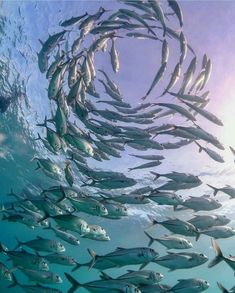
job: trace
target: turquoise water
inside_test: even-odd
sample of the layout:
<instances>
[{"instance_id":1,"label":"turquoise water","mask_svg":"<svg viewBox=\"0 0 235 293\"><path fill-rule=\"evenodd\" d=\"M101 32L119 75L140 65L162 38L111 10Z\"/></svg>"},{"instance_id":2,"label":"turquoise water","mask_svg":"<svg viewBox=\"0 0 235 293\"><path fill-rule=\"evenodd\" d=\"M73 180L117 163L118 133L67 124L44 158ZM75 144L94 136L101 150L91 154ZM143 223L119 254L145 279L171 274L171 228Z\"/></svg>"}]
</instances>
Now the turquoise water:
<instances>
[{"instance_id":1,"label":"turquoise water","mask_svg":"<svg viewBox=\"0 0 235 293\"><path fill-rule=\"evenodd\" d=\"M27 95L18 96L18 101L11 105L7 112L1 115L0 131L3 138L0 142L0 179L2 204L15 200L7 194L12 190L19 195L27 186L34 186L37 193L53 185L66 184L64 177L60 183L50 179L39 170L35 170L37 162L30 160L35 156L50 158L62 165L67 155L53 156L39 143L35 141L38 131L45 137L45 129L35 126L44 120L45 115L51 117L51 111L55 113L55 105L48 100L47 93L48 84L45 74L41 74L38 68L37 55L41 48L39 38L43 42L48 38L48 34L53 34L61 30L60 21L88 12L93 14L102 6L110 10L117 10L121 4L117 2L106 1L1 1L1 14L3 21L1 28L1 56L10 60L11 74L19 72L19 81L24 83L21 90ZM212 192L205 184L211 184L216 186L233 185L234 167L233 157L228 148L232 144L231 121L227 116L233 116L232 91L227 90L232 83L225 72L221 78L221 71L225 68L232 69L233 64L230 52L233 48L230 37L233 26L232 21L235 10L234 3L226 3L220 26L214 19L222 14L219 2L181 2L184 15L184 28L188 41L195 51L200 65L204 52L213 60L213 72L207 87L211 92L208 110L218 115L224 122L224 127L220 128L211 124L202 118L197 118L200 126L211 132L221 140L226 149L222 154L226 162L220 165L203 154L198 154L198 148L192 144L176 150L164 150L156 153L165 156L164 163L152 170L162 173L174 171L191 173L199 176L204 183L197 188L178 192L184 196L199 195ZM120 247L130 248L140 246L147 246L148 240L143 232L150 225L147 214L153 215L160 220L170 217L177 217L188 220L194 213L190 210L175 212L169 207L151 203L146 205L128 205L129 217L118 220L110 220L81 213L81 217L91 223L100 225L105 228L111 240L107 242L94 241L80 237L81 244L77 248L66 243L66 253L76 258L79 263L84 263L91 259L86 248L91 248L99 254L104 254ZM109 54L97 52L96 67L104 69L117 81L125 98L133 107L139 104L160 64L161 44L148 40L124 39L116 40L120 59L120 71L116 76L111 72ZM164 274L163 284L175 285L178 279L189 278L204 278L212 285L206 292L220 292L215 282L220 281L227 289L234 285L233 272L224 262L208 270L207 263L195 268L171 272L155 264L151 264L146 268L155 270ZM143 163L144 161L128 156L138 151L127 147L120 157L101 162L88 158L89 167L122 172L138 181L136 187L147 186L155 187L166 181L159 179L156 184L148 170L139 170L128 173L126 169ZM1 220L1 232L0 242L12 250L16 244L16 237L23 241L31 240L38 236L55 238L54 232L39 228L31 229L19 223L10 223ZM189 250L205 253L211 261L215 254L211 247L210 237L202 235L197 243L191 238L194 248ZM228 200L228 196L219 192L217 199L224 204L216 213L224 214L231 219L229 226L234 227L233 200ZM100 273L95 270L88 271L85 266L72 275L82 283L98 279ZM64 276L64 272L71 272L70 268L52 264L50 270L62 276L64 282L56 287L64 292L68 291L69 285ZM225 255L234 254L233 238L217 240ZM178 44L173 39L169 40L170 50L169 71L179 54ZM177 115L164 118L159 122L184 125L186 121ZM0 282L0 292L21 292L20 287L7 288L7 282ZM127 271L125 267L106 271L116 277ZM166 254L166 248L154 242L153 247L161 256ZM27 278L18 270L14 273L19 281L27 285ZM159 226L152 230L157 236L166 234L167 230ZM161 89L156 88L149 100L153 102L165 84L161 84ZM81 186L80 174L77 169L75 176L75 186ZM0 259L11 268L12 263L2 254ZM183 68L186 69L193 55L189 52ZM93 193L95 189L87 187L83 190ZM221 102L221 93L226 93L226 98ZM68 36L72 39L77 32L71 32ZM231 103L231 111L223 110ZM103 94L103 88L98 86L99 93ZM166 102L174 101L170 96ZM224 41L216 37L216 32ZM15 77L9 76L11 82ZM131 269L139 269L132 265ZM171 22L176 25L174 18ZM119 193L114 190L113 195ZM71 121L75 118L72 114ZM154 125L159 125L157 120ZM166 75L170 75L170 70Z\"/></svg>"}]
</instances>

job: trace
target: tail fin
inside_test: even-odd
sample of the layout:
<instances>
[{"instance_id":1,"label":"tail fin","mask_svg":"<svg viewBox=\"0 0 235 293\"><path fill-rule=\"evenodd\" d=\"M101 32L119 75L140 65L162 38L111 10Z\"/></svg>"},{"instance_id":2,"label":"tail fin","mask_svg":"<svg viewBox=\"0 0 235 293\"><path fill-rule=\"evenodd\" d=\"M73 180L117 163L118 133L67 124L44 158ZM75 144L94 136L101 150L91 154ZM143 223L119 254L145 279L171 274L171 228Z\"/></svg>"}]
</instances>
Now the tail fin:
<instances>
[{"instance_id":1,"label":"tail fin","mask_svg":"<svg viewBox=\"0 0 235 293\"><path fill-rule=\"evenodd\" d=\"M43 140L42 139L39 133L37 133L37 139L36 137L35 141L39 140Z\"/></svg>"},{"instance_id":2,"label":"tail fin","mask_svg":"<svg viewBox=\"0 0 235 293\"><path fill-rule=\"evenodd\" d=\"M151 171L149 172L155 176L154 180L157 180L161 175L160 174L153 171Z\"/></svg>"},{"instance_id":3,"label":"tail fin","mask_svg":"<svg viewBox=\"0 0 235 293\"><path fill-rule=\"evenodd\" d=\"M47 126L47 116L45 116L44 121L43 123L36 124L36 126L48 127Z\"/></svg>"},{"instance_id":4,"label":"tail fin","mask_svg":"<svg viewBox=\"0 0 235 293\"><path fill-rule=\"evenodd\" d=\"M22 286L21 285L17 280L14 274L12 274L12 279L13 283L8 286L8 288L12 288L18 285L18 286Z\"/></svg>"},{"instance_id":5,"label":"tail fin","mask_svg":"<svg viewBox=\"0 0 235 293\"><path fill-rule=\"evenodd\" d=\"M80 285L81 287L82 285L70 275L68 273L64 273L66 277L68 280L72 285L68 292L68 293L72 293L76 291L78 287L79 289Z\"/></svg>"},{"instance_id":6,"label":"tail fin","mask_svg":"<svg viewBox=\"0 0 235 293\"><path fill-rule=\"evenodd\" d=\"M145 234L149 239L148 247L150 247L154 241L155 240L150 234L145 231L144 232Z\"/></svg>"},{"instance_id":7,"label":"tail fin","mask_svg":"<svg viewBox=\"0 0 235 293\"><path fill-rule=\"evenodd\" d=\"M105 274L102 270L100 277L102 280L113 280L113 278L106 273Z\"/></svg>"},{"instance_id":8,"label":"tail fin","mask_svg":"<svg viewBox=\"0 0 235 293\"><path fill-rule=\"evenodd\" d=\"M0 253L3 252L3 253L8 251L8 248L4 245L1 243L0 244Z\"/></svg>"},{"instance_id":9,"label":"tail fin","mask_svg":"<svg viewBox=\"0 0 235 293\"><path fill-rule=\"evenodd\" d=\"M196 141L194 141L195 143L199 148L199 153L203 150L202 146Z\"/></svg>"},{"instance_id":10,"label":"tail fin","mask_svg":"<svg viewBox=\"0 0 235 293\"><path fill-rule=\"evenodd\" d=\"M15 239L17 243L16 247L13 249L15 250L19 248L19 247L23 245L23 242L19 241L19 240L16 236Z\"/></svg>"},{"instance_id":11,"label":"tail fin","mask_svg":"<svg viewBox=\"0 0 235 293\"><path fill-rule=\"evenodd\" d=\"M90 265L89 270L93 268L96 263L97 259L97 254L95 253L96 252L90 249L88 249L88 251L90 255L92 258L91 264Z\"/></svg>"},{"instance_id":12,"label":"tail fin","mask_svg":"<svg viewBox=\"0 0 235 293\"><path fill-rule=\"evenodd\" d=\"M154 226L155 225L160 223L150 215L147 215L149 219L151 222L151 226L150 227Z\"/></svg>"},{"instance_id":13,"label":"tail fin","mask_svg":"<svg viewBox=\"0 0 235 293\"><path fill-rule=\"evenodd\" d=\"M211 242L212 242L212 246L216 254L216 256L208 265L209 269L210 268L216 265L223 260L223 255L221 250L219 246L215 240L216 239L212 239Z\"/></svg>"},{"instance_id":14,"label":"tail fin","mask_svg":"<svg viewBox=\"0 0 235 293\"><path fill-rule=\"evenodd\" d=\"M220 289L222 293L229 293L229 291L223 287L221 283L217 282L217 285L219 289Z\"/></svg>"},{"instance_id":15,"label":"tail fin","mask_svg":"<svg viewBox=\"0 0 235 293\"><path fill-rule=\"evenodd\" d=\"M76 263L76 264L71 271L73 272L79 269L82 265L77 262Z\"/></svg>"},{"instance_id":16,"label":"tail fin","mask_svg":"<svg viewBox=\"0 0 235 293\"><path fill-rule=\"evenodd\" d=\"M206 185L214 190L214 191L213 195L216 196L216 195L219 191L219 189L214 187L214 186L208 184Z\"/></svg>"}]
</instances>

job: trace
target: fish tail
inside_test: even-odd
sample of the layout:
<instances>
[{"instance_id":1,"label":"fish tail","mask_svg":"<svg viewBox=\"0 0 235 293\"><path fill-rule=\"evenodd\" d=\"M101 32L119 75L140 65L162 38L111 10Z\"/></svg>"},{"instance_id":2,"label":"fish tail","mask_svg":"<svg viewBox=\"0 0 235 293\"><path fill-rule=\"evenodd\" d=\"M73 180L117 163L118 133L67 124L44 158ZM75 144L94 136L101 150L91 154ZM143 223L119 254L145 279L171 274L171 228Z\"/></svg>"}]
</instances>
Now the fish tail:
<instances>
[{"instance_id":1,"label":"fish tail","mask_svg":"<svg viewBox=\"0 0 235 293\"><path fill-rule=\"evenodd\" d=\"M197 141L194 141L195 143L199 148L199 154L201 152L203 148L202 147Z\"/></svg>"},{"instance_id":2,"label":"fish tail","mask_svg":"<svg viewBox=\"0 0 235 293\"><path fill-rule=\"evenodd\" d=\"M50 214L45 211L44 210L44 214L45 214L42 218L37 221L39 223L40 223L50 218L53 218Z\"/></svg>"},{"instance_id":3,"label":"fish tail","mask_svg":"<svg viewBox=\"0 0 235 293\"><path fill-rule=\"evenodd\" d=\"M0 244L0 252L4 252L2 253L7 252L8 249L1 243Z\"/></svg>"},{"instance_id":4,"label":"fish tail","mask_svg":"<svg viewBox=\"0 0 235 293\"><path fill-rule=\"evenodd\" d=\"M76 264L71 271L73 272L78 270L82 265L80 263L76 262Z\"/></svg>"},{"instance_id":5,"label":"fish tail","mask_svg":"<svg viewBox=\"0 0 235 293\"><path fill-rule=\"evenodd\" d=\"M216 265L223 260L223 255L221 250L219 246L215 240L216 239L212 239L211 242L212 242L212 246L216 254L216 256L208 265L209 269L210 268Z\"/></svg>"},{"instance_id":6,"label":"fish tail","mask_svg":"<svg viewBox=\"0 0 235 293\"><path fill-rule=\"evenodd\" d=\"M155 225L160 223L150 215L147 215L147 216L151 222L151 226L150 227L154 226Z\"/></svg>"},{"instance_id":7,"label":"fish tail","mask_svg":"<svg viewBox=\"0 0 235 293\"><path fill-rule=\"evenodd\" d=\"M47 116L45 116L44 121L43 123L36 124L36 126L47 127L47 123L48 119L47 121Z\"/></svg>"},{"instance_id":8,"label":"fish tail","mask_svg":"<svg viewBox=\"0 0 235 293\"><path fill-rule=\"evenodd\" d=\"M217 284L218 288L222 291L221 292L225 293L229 293L229 291L224 287L223 287L221 283L217 282Z\"/></svg>"},{"instance_id":9,"label":"fish tail","mask_svg":"<svg viewBox=\"0 0 235 293\"><path fill-rule=\"evenodd\" d=\"M35 141L39 140L43 140L42 139L39 133L37 133L37 139L36 137Z\"/></svg>"},{"instance_id":10,"label":"fish tail","mask_svg":"<svg viewBox=\"0 0 235 293\"><path fill-rule=\"evenodd\" d=\"M208 184L206 185L214 190L214 191L213 195L216 196L217 192L218 194L219 189L214 187L214 186Z\"/></svg>"},{"instance_id":11,"label":"fish tail","mask_svg":"<svg viewBox=\"0 0 235 293\"><path fill-rule=\"evenodd\" d=\"M18 196L17 197L16 192L15 194L12 187L10 191L8 194L9 196L13 196L17 198Z\"/></svg>"},{"instance_id":12,"label":"fish tail","mask_svg":"<svg viewBox=\"0 0 235 293\"><path fill-rule=\"evenodd\" d=\"M12 288L18 285L18 286L22 286L18 281L15 276L16 275L12 274L12 279L13 283L8 286L8 288Z\"/></svg>"},{"instance_id":13,"label":"fish tail","mask_svg":"<svg viewBox=\"0 0 235 293\"><path fill-rule=\"evenodd\" d=\"M159 173L152 171L149 172L155 176L154 180L157 180L161 175Z\"/></svg>"},{"instance_id":14,"label":"fish tail","mask_svg":"<svg viewBox=\"0 0 235 293\"><path fill-rule=\"evenodd\" d=\"M96 252L90 249L88 249L88 252L92 258L91 264L90 265L89 270L93 268L96 263L97 259L97 256Z\"/></svg>"},{"instance_id":15,"label":"fish tail","mask_svg":"<svg viewBox=\"0 0 235 293\"><path fill-rule=\"evenodd\" d=\"M81 284L70 275L68 273L64 273L69 282L73 285L71 287L68 292L68 293L72 293L76 291L80 286L82 286Z\"/></svg>"},{"instance_id":16,"label":"fish tail","mask_svg":"<svg viewBox=\"0 0 235 293\"><path fill-rule=\"evenodd\" d=\"M23 241L22 243L16 236L15 239L17 243L16 247L13 249L15 250L19 248L19 247L23 245Z\"/></svg>"},{"instance_id":17,"label":"fish tail","mask_svg":"<svg viewBox=\"0 0 235 293\"><path fill-rule=\"evenodd\" d=\"M150 247L154 241L155 240L150 234L145 231L144 232L146 236L147 236L149 240L148 247Z\"/></svg>"}]
</instances>

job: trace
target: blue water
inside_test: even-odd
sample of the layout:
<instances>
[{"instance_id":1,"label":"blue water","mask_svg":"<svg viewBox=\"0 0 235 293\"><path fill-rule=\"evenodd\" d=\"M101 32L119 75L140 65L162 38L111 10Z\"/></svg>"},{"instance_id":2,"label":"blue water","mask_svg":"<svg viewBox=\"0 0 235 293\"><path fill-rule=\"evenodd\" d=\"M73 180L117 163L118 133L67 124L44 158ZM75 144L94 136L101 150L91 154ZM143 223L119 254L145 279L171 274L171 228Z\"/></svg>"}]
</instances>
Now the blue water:
<instances>
[{"instance_id":1,"label":"blue water","mask_svg":"<svg viewBox=\"0 0 235 293\"><path fill-rule=\"evenodd\" d=\"M3 142L0 138L0 182L2 203L15 200L8 195L11 190L18 194L27 186L35 186L38 191L59 183L48 178L39 170L35 172L36 164L32 156L49 157L62 164L65 156L52 156L42 145L34 140L39 132L44 136L46 131L35 125L43 120L45 115L50 116L55 109L47 97L48 82L38 69L37 54L41 48L40 40L45 41L49 34L53 34L61 30L60 21L86 12L95 13L101 5L108 9L117 10L121 4L114 1L1 1L1 14L3 21L0 32L0 59L4 57L10 60L12 74L18 72L20 81L24 82L25 96L18 97L18 102L10 107L6 113L0 115L0 135L4 137ZM192 211L175 212L169 207L161 207L152 203L147 205L129 206L129 217L119 220L109 220L80 213L82 217L90 223L99 224L106 229L111 239L109 242L98 242L82 238L80 247L76 247L66 244L66 253L73 256L81 263L91 260L86 248L91 248L99 254L104 254L113 250L117 247L128 247L147 246L147 240L143 230L150 226L146 214L153 214L159 219L170 217L179 217L186 220L192 217ZM219 76L221 68L229 63L226 58L226 47L221 45L221 41L211 37L217 33L228 42L233 24L225 31L217 31L219 24L215 23L215 29L211 23L217 12L221 13L221 7L218 1L203 2L199 1L181 2L184 15L184 30L187 34L187 38L194 49L200 63L205 52L212 58L214 72L207 87L215 97L207 108L219 114L219 100L217 91L224 80ZM161 45L148 40L120 39L117 43L120 59L120 72L115 77L111 70L109 54L97 53L96 67L105 69L119 84L126 101L134 107L139 103L150 83L160 63ZM200 176L204 184L196 189L180 192L183 196L198 195L211 192L206 183L218 186L233 184L234 170L233 156L229 153L227 142L225 142L225 150L226 163L221 166L211 160L204 154L198 154L198 149L192 145L176 150L164 150L160 153L166 157L164 164L154 169L161 173L175 171L192 173ZM230 289L234 284L234 273L224 262L208 270L207 263L199 267L171 272L157 265L151 264L147 268L156 270L164 274L163 284L175 285L178 279L189 278L204 278L212 285L206 292L211 293L220 292L215 283L219 281ZM122 172L138 180L138 187L148 185L157 186L147 170L127 173L127 167L136 166L144 162L128 155L137 151L127 147L120 158L115 158L101 163L91 159L88 160L90 167ZM12 250L16 244L15 236L24 242L39 236L54 238L54 233L40 228L30 229L22 224L0 221L0 241ZM209 236L202 236L197 243L192 239L194 248L189 251L203 252L211 260L214 256ZM220 192L217 198L224 204L217 212L224 214L232 220L229 225L234 226L233 201ZM98 279L99 273L94 270L89 271L85 268L81 268L74 275L81 283ZM63 274L72 269L56 265L50 265L50 270L59 274L63 279L64 283L56 287L67 293L69 285ZM199 124L222 140L226 125L222 130L199 117ZM226 2L222 25L225 29L228 21L232 21L235 11L235 7L232 3ZM218 240L225 255L235 254L233 238ZM170 54L169 67L175 63L179 50L174 40L168 40L172 50ZM0 292L21 292L20 288L7 288L7 282L0 282ZM184 123L183 119L176 116L163 118L161 123ZM118 276L125 272L127 268L109 269L110 276ZM166 249L155 242L153 246L161 256L166 253ZM155 235L164 235L168 231L159 226L153 229ZM16 270L17 279L26 284L28 279L20 272ZM11 262L2 254L1 260L11 268ZM221 48L224 58L218 57L217 46ZM77 173L75 186L81 186ZM103 93L103 87L98 87L99 92ZM162 91L156 88L156 96ZM198 22L192 19L192 13ZM158 183L165 182L159 179ZM88 192L94 190L87 188ZM154 101L154 93L151 100Z\"/></svg>"}]
</instances>

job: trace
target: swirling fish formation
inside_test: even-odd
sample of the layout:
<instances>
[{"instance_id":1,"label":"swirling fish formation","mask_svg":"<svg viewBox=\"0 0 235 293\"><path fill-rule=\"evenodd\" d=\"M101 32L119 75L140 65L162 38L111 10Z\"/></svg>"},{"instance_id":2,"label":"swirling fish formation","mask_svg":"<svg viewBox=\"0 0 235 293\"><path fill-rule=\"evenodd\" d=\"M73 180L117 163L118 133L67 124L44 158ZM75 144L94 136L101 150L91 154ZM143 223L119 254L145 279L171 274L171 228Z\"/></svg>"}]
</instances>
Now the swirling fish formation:
<instances>
[{"instance_id":1,"label":"swirling fish formation","mask_svg":"<svg viewBox=\"0 0 235 293\"><path fill-rule=\"evenodd\" d=\"M43 227L53 232L53 239L39 237L26 242L17 241L17 246L11 251L1 244L1 251L9 257L15 267L27 276L35 284L21 284L15 274L1 262L0 279L8 279L11 287L19 286L26 292L62 292L58 289L45 286L61 283L63 277L49 270L49 265L53 263L73 267L72 272L82 267L100 270L100 279L82 284L68 272L64 274L72 286L67 292L73 292L82 287L91 292L141 292L145 293L158 292L192 293L206 291L210 285L206 280L195 278L181 279L173 286L160 283L164 277L159 271L143 269L150 263L167 268L171 271L196 267L208 262L208 257L202 253L186 251L194 246L186 237L194 237L197 241L201 235L207 235L213 238L212 245L216 252L216 258L210 262L209 268L224 260L234 271L235 267L234 257L224 257L215 239L235 236L235 230L226 225L231 221L225 216L218 214L199 214L187 221L176 218L169 218L161 222L148 214L152 226L144 231L149 243L146 247L119 248L104 255L97 255L95 251L89 249L91 258L87 263L81 264L74 258L63 254L66 248L63 243L78 246L84 237L96 241L109 241L110 237L105 229L95 223L97 217L102 217L112 220L127 217L130 205L153 203L160 205L172 206L174 211L185 209L208 212L220 208L223 204L208 195L197 197L184 198L176 193L180 190L186 190L200 186L203 182L197 175L175 172L160 174L152 169L164 162L164 156L156 153L162 150L176 149L194 143L214 161L224 163L223 157L216 151L200 143L207 143L220 150L225 149L217 138L196 124L197 116L201 116L214 124L222 126L222 121L205 108L209 101L209 92L204 90L210 77L212 67L210 59L205 54L196 75L197 58L183 31L183 14L176 0L169 0L161 5L157 0L122 0L118 11L107 11L102 7L94 14L87 13L66 20L60 23L63 30L49 37L42 45L38 58L38 65L41 73L45 74L48 81L48 88L47 92L54 114L37 125L46 129L46 137L38 132L38 139L48 151L48 158L34 156L38 168L51 179L57 181L58 185L45 189L37 197L31 189L21 195L11 194L17 199L15 203L5 208L3 220L21 223L30 227ZM121 64L117 46L118 42L124 42L126 38L150 40L160 47L161 52L159 67L144 94L139 105L134 107L130 103L126 102L118 85L103 68L97 68L95 61L97 53L109 51L111 67L115 75L121 71ZM127 146L138 152L130 156L148 162L133 167L129 167L129 171L144 169L150 169L153 187L149 186L136 187L138 180L114 170L95 169L89 166L93 160L101 162L111 157L120 158ZM111 268L124 267L131 265L140 265L140 270L129 270L124 274L115 278L103 271ZM170 39L175 39L179 49L179 57L173 68L169 69ZM154 237L152 231L154 225L161 225L174 234ZM172 74L154 102L145 102L159 90L168 69ZM168 249L166 255L160 257L158 252L149 247L155 241L160 243ZM210 186L215 192L222 191L234 199L235 189L231 187L217 188ZM160 123L165 116L176 115L177 124ZM90 217L91 223L79 216L83 212L96 217ZM167 182L159 186L155 180L160 177L167 178ZM102 98L98 89L104 88L106 98ZM222 292L228 292L221 284L217 284ZM178 141L163 141L172 136ZM166 102L167 97L175 102ZM172 253L171 249L181 251ZM41 255L43 251L51 254ZM186 63L190 55L190 62Z\"/></svg>"}]
</instances>

